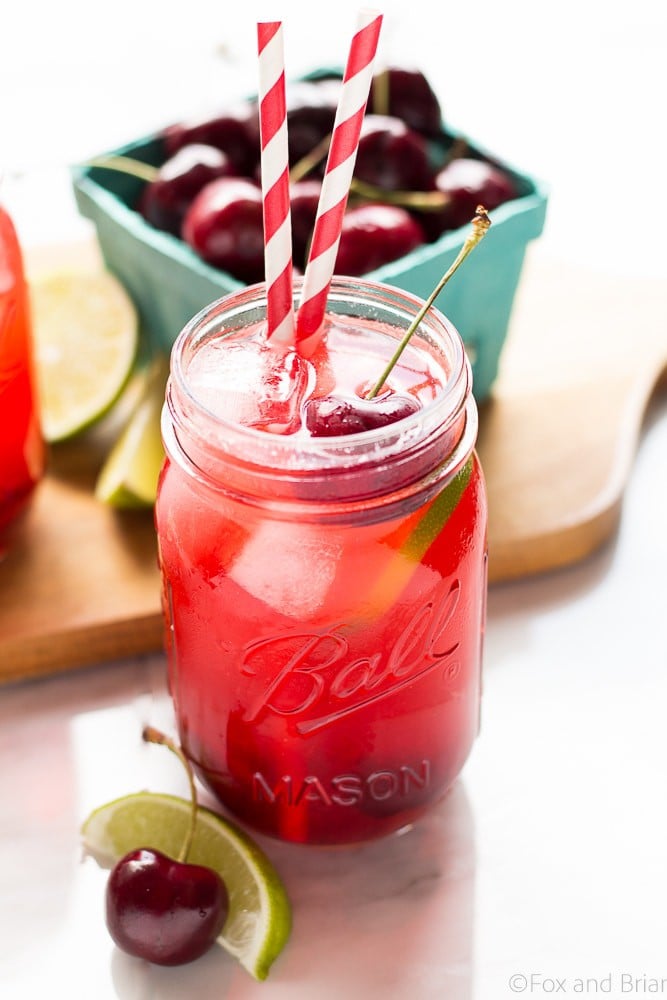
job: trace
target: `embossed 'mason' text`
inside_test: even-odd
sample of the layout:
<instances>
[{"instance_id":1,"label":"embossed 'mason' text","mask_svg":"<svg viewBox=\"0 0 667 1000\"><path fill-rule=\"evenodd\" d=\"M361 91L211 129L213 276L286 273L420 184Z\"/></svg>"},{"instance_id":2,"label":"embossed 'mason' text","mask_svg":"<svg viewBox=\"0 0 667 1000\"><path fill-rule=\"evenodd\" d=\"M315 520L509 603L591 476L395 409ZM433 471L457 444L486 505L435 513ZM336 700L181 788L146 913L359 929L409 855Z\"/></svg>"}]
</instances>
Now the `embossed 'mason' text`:
<instances>
[{"instance_id":1,"label":"embossed 'mason' text","mask_svg":"<svg viewBox=\"0 0 667 1000\"><path fill-rule=\"evenodd\" d=\"M307 775L300 778L290 775L284 775L272 782L260 771L253 774L253 799L257 802L298 806L307 803L317 803L327 806L354 806L366 799L378 802L408 796L416 791L427 789L430 783L430 762L425 759L416 767L402 766L396 769L377 770L365 776L353 773L337 775L327 780L315 775Z\"/></svg>"},{"instance_id":2,"label":"embossed 'mason' text","mask_svg":"<svg viewBox=\"0 0 667 1000\"><path fill-rule=\"evenodd\" d=\"M362 657L352 655L344 623L339 623L327 629L294 631L277 636L265 637L247 644L243 651L242 672L257 681L258 689L244 712L243 721L252 723L268 713L296 718L296 730L305 736L399 691L447 664L445 674L453 679L460 665L453 657L459 645L458 640L448 645L446 633L459 601L460 581L454 580L440 599L435 597L419 607L389 647Z\"/></svg>"}]
</instances>

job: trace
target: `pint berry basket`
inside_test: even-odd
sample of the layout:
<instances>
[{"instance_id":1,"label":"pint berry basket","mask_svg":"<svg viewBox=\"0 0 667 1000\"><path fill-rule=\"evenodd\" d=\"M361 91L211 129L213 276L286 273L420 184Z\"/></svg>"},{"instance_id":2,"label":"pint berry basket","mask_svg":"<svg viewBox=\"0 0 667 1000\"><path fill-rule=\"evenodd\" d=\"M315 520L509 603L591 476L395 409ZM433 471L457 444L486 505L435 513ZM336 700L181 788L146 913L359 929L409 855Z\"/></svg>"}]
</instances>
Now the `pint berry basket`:
<instances>
[{"instance_id":1,"label":"pint berry basket","mask_svg":"<svg viewBox=\"0 0 667 1000\"><path fill-rule=\"evenodd\" d=\"M167 352L185 323L209 303L243 286L234 276L205 263L185 242L148 224L136 208L144 182L127 174L85 164L72 168L73 193L80 213L93 222L106 267L120 279L135 302L144 329L155 346ZM463 141L473 156L490 160L513 177L518 196L491 211L492 228L476 250L472 263L461 269L436 304L460 331L472 364L475 396L480 402L491 394L508 328L528 244L543 233L548 197L545 185L486 149L473 138L448 128L444 136ZM363 276L370 280L387 283L426 298L456 257L469 231L468 226L445 233L434 242L421 245L410 253ZM165 160L164 140L156 133L100 155L104 157L126 156L157 167ZM324 69L311 75L311 79L331 72Z\"/></svg>"}]
</instances>

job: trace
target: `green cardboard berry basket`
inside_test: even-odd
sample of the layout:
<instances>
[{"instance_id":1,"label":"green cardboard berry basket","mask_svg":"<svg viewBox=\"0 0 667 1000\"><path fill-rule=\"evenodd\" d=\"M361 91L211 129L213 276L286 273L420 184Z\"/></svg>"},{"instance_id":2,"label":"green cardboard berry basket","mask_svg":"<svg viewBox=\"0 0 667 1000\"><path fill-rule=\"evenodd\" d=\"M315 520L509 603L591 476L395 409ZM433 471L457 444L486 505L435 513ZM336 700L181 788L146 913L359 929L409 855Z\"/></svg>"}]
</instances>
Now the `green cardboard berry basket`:
<instances>
[{"instance_id":1,"label":"green cardboard berry basket","mask_svg":"<svg viewBox=\"0 0 667 1000\"><path fill-rule=\"evenodd\" d=\"M239 280L203 262L182 240L149 226L135 208L144 182L132 176L85 163L71 169L74 193L79 212L93 222L106 266L123 282L138 310L142 325L155 346L167 352L185 323L205 305L241 287ZM458 328L472 362L474 393L479 402L489 396L495 379L528 244L543 232L548 197L543 184L499 159L466 137L469 147L509 171L516 181L520 196L491 211L492 227L467 264L455 275L436 304ZM454 231L363 277L397 286L425 299L459 252L470 227ZM102 155L126 156L157 166L165 159L161 137L153 134Z\"/></svg>"}]
</instances>

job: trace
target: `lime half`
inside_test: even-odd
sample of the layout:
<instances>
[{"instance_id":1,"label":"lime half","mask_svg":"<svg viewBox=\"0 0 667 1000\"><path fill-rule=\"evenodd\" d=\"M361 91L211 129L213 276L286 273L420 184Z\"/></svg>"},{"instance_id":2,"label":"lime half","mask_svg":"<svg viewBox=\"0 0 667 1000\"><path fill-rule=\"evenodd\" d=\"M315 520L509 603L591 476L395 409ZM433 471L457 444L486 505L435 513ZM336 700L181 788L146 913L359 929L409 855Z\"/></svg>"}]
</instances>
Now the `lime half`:
<instances>
[{"instance_id":1,"label":"lime half","mask_svg":"<svg viewBox=\"0 0 667 1000\"><path fill-rule=\"evenodd\" d=\"M56 442L68 438L92 425L107 412L119 396L131 372L138 346L138 319L134 305L120 282L107 271L47 273L29 283L43 434L48 442Z\"/></svg>"},{"instance_id":2,"label":"lime half","mask_svg":"<svg viewBox=\"0 0 667 1000\"><path fill-rule=\"evenodd\" d=\"M144 376L144 382L137 402L119 436L108 455L99 474L95 490L96 497L111 506L123 508L150 507L155 503L159 473L164 459L164 450L161 438L160 419L165 396L165 387L168 374L168 360L159 356L151 364Z\"/></svg>"},{"instance_id":3,"label":"lime half","mask_svg":"<svg viewBox=\"0 0 667 1000\"><path fill-rule=\"evenodd\" d=\"M291 928L291 907L282 882L270 861L256 843L239 828L206 808L199 807L193 840L187 861L214 869L223 880L229 893L230 905L229 915L218 941L256 979L263 980L288 939ZM84 846L101 864L110 867L128 852L139 847L149 847L176 858L185 839L190 817L191 806L188 800L165 794L142 792L120 798L94 810L83 823L81 830Z\"/></svg>"}]
</instances>

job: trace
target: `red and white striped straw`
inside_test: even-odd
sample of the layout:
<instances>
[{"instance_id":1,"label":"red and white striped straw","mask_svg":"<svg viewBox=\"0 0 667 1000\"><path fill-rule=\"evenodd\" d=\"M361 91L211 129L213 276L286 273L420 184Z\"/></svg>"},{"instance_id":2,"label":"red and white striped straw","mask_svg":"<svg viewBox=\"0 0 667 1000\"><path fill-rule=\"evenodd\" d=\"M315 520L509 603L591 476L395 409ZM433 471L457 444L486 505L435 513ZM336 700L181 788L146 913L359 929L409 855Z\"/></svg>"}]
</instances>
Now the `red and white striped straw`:
<instances>
[{"instance_id":1,"label":"red and white striped straw","mask_svg":"<svg viewBox=\"0 0 667 1000\"><path fill-rule=\"evenodd\" d=\"M377 49L382 18L376 11L362 9L359 14L357 28L352 40L340 95L310 249L303 282L301 298L296 320L296 343L298 351L305 356L312 354L322 337L327 298L334 271L344 214L355 164L361 129L373 75L373 64Z\"/></svg>"},{"instance_id":2,"label":"red and white striped straw","mask_svg":"<svg viewBox=\"0 0 667 1000\"><path fill-rule=\"evenodd\" d=\"M267 292L268 335L274 342L294 343L294 331L291 218L290 209L289 171L283 35L281 22L258 22L257 27L259 66L259 109L261 152L261 172L265 252L265 277Z\"/></svg>"}]
</instances>

